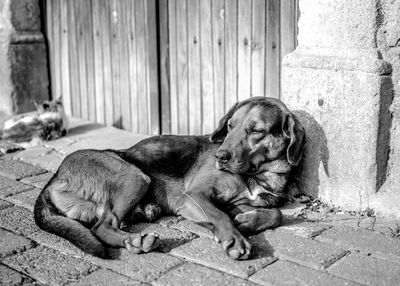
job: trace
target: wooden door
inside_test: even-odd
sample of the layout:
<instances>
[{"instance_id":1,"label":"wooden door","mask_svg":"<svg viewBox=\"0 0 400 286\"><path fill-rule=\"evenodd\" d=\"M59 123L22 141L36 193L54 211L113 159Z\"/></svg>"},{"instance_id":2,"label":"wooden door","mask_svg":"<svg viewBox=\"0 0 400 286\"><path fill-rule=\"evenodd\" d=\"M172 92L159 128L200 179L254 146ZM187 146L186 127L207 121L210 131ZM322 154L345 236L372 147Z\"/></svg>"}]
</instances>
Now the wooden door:
<instances>
[{"instance_id":1,"label":"wooden door","mask_svg":"<svg viewBox=\"0 0 400 286\"><path fill-rule=\"evenodd\" d=\"M160 134L160 118L157 65L156 6L156 0L46 0L46 34L49 45L51 84L53 98L62 96L66 111L70 115L143 134Z\"/></svg>"},{"instance_id":2,"label":"wooden door","mask_svg":"<svg viewBox=\"0 0 400 286\"><path fill-rule=\"evenodd\" d=\"M162 121L163 133L196 134L210 133L227 110L236 102L252 96L266 96L280 98L280 74L282 57L296 47L298 9L296 0L159 0L160 19L159 24L160 36L161 83Z\"/></svg>"}]
</instances>

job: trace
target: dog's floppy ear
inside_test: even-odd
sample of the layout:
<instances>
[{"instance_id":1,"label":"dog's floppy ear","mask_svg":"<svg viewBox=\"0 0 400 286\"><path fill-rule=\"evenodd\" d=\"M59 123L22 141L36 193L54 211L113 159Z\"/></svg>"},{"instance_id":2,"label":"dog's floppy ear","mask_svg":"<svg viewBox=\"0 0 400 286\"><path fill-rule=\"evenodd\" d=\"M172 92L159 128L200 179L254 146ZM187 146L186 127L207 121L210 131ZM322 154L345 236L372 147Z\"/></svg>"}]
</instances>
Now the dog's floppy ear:
<instances>
[{"instance_id":1,"label":"dog's floppy ear","mask_svg":"<svg viewBox=\"0 0 400 286\"><path fill-rule=\"evenodd\" d=\"M227 127L228 121L232 116L236 110L239 104L240 103L236 103L234 106L229 109L229 110L221 119L218 126L211 135L209 140L213 143L219 143L223 142L227 134Z\"/></svg>"},{"instance_id":2,"label":"dog's floppy ear","mask_svg":"<svg viewBox=\"0 0 400 286\"><path fill-rule=\"evenodd\" d=\"M290 138L290 142L287 151L287 159L289 163L293 166L297 166L301 160L302 154L305 144L305 130L294 114L288 113L284 122L283 127L283 131L288 138Z\"/></svg>"}]
</instances>

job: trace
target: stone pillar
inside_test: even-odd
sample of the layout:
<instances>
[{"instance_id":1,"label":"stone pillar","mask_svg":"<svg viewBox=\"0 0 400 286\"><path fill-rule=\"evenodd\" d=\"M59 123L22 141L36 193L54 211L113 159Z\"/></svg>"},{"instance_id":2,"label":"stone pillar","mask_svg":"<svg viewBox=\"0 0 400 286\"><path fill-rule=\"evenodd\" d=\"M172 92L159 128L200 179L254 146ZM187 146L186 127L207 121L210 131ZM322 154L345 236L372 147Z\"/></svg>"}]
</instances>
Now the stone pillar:
<instances>
[{"instance_id":1,"label":"stone pillar","mask_svg":"<svg viewBox=\"0 0 400 286\"><path fill-rule=\"evenodd\" d=\"M370 204L372 208L379 210L379 212L387 216L394 216L400 219L400 127L400 1L381 0L378 7L380 20L379 24L379 28L377 32L377 44L379 49L382 53L383 59L392 65L392 79L394 98L391 108L392 116L392 121L390 143L390 157L388 165L387 179L380 190L372 197Z\"/></svg>"},{"instance_id":2,"label":"stone pillar","mask_svg":"<svg viewBox=\"0 0 400 286\"><path fill-rule=\"evenodd\" d=\"M0 114L7 114L7 115L35 110L34 101L40 102L49 98L49 86L47 62L47 54L45 42L41 29L39 0L0 0Z\"/></svg>"},{"instance_id":3,"label":"stone pillar","mask_svg":"<svg viewBox=\"0 0 400 286\"><path fill-rule=\"evenodd\" d=\"M390 110L394 94L393 90L392 65L383 59L382 52L378 46L377 36L384 17L380 6L381 0L300 0L300 12L298 46L295 51L284 58L282 73L282 98L289 108L296 110L307 131L307 144L299 184L301 190L326 202L352 210L362 210L371 206L371 202L387 180L388 164L392 118Z\"/></svg>"}]
</instances>

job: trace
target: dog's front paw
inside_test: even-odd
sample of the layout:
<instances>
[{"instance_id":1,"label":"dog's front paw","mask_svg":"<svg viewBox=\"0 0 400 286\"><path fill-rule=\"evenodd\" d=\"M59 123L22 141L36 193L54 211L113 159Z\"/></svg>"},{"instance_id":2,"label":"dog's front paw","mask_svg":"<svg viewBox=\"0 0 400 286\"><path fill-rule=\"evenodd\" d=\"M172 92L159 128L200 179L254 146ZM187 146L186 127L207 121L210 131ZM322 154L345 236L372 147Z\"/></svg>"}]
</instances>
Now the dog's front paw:
<instances>
[{"instance_id":1,"label":"dog's front paw","mask_svg":"<svg viewBox=\"0 0 400 286\"><path fill-rule=\"evenodd\" d=\"M255 234L265 230L273 228L281 225L282 219L282 214L280 210L276 209L258 209L243 213L239 213L234 220L235 225L240 232L247 234Z\"/></svg>"},{"instance_id":2,"label":"dog's front paw","mask_svg":"<svg viewBox=\"0 0 400 286\"><path fill-rule=\"evenodd\" d=\"M216 241L220 243L229 256L233 259L238 260L242 260L249 259L251 255L251 245L248 241L238 230L234 229L230 235L225 234L220 237L222 238L215 237Z\"/></svg>"},{"instance_id":3,"label":"dog's front paw","mask_svg":"<svg viewBox=\"0 0 400 286\"><path fill-rule=\"evenodd\" d=\"M234 219L235 226L242 232L246 233L251 232L255 232L258 224L258 213L255 211L250 211L243 213L239 213Z\"/></svg>"},{"instance_id":4,"label":"dog's front paw","mask_svg":"<svg viewBox=\"0 0 400 286\"><path fill-rule=\"evenodd\" d=\"M127 250L137 254L145 252L149 252L157 248L159 244L159 238L157 234L153 233L149 233L147 234L133 234L124 239L124 243Z\"/></svg>"}]
</instances>

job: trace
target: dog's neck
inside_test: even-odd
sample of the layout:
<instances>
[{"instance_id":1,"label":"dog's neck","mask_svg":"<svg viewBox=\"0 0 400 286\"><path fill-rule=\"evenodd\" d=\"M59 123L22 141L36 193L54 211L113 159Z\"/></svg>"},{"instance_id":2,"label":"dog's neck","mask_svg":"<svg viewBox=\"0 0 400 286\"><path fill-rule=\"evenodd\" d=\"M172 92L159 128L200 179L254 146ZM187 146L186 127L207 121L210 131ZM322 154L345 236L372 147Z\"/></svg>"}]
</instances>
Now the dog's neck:
<instances>
[{"instance_id":1,"label":"dog's neck","mask_svg":"<svg viewBox=\"0 0 400 286\"><path fill-rule=\"evenodd\" d=\"M291 170L291 165L285 160L277 160L263 164L263 172L259 174L252 176L247 177L246 180L247 185L250 192L250 198L255 199L262 193L266 193L274 196L278 196L283 191L286 186L288 176Z\"/></svg>"}]
</instances>

